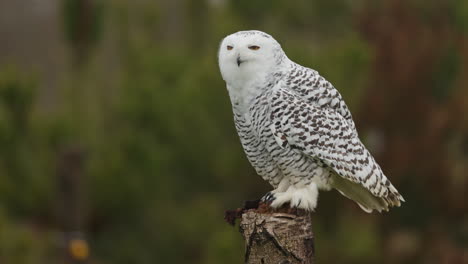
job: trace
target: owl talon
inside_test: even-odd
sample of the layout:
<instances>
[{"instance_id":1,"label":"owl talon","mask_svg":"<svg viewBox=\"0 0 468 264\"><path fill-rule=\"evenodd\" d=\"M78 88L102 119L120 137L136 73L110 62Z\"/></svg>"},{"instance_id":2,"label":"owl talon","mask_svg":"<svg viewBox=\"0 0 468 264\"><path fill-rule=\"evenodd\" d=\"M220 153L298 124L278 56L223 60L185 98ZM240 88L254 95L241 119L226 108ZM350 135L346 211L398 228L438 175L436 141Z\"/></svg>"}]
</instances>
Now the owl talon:
<instances>
[{"instance_id":1,"label":"owl talon","mask_svg":"<svg viewBox=\"0 0 468 264\"><path fill-rule=\"evenodd\" d=\"M261 199L262 202L269 203L273 202L276 198L275 199L274 193L270 192L269 192L265 194Z\"/></svg>"}]
</instances>

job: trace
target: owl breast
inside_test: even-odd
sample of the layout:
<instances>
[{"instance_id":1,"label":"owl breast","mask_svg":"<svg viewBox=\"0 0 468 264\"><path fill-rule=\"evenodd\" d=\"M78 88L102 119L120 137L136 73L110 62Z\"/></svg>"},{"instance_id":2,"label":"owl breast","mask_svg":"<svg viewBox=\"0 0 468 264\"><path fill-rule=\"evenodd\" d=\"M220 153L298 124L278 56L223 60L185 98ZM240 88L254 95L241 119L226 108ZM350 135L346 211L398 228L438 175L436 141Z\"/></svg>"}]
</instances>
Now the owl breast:
<instances>
[{"instance_id":1,"label":"owl breast","mask_svg":"<svg viewBox=\"0 0 468 264\"><path fill-rule=\"evenodd\" d=\"M304 155L298 150L287 144L284 147L279 145L270 127L274 124L270 116L270 108L268 104L269 93L257 97L247 112L238 111L234 108L236 128L242 145L249 161L261 177L275 187L285 178L293 185L302 184L306 185L313 181L316 182L320 189L329 189L329 184L330 172L324 165L311 158Z\"/></svg>"}]
</instances>

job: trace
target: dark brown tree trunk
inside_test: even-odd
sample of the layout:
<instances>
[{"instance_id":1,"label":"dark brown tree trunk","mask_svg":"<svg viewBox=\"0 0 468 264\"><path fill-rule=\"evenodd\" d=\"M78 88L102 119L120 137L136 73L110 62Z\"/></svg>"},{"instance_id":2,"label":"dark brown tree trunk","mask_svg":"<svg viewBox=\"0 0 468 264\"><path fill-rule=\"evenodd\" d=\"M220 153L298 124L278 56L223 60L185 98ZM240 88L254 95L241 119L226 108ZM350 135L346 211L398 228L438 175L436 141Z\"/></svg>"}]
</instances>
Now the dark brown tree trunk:
<instances>
[{"instance_id":1,"label":"dark brown tree trunk","mask_svg":"<svg viewBox=\"0 0 468 264\"><path fill-rule=\"evenodd\" d=\"M81 147L70 147L60 153L58 160L57 176L58 184L58 222L64 236L64 244L62 245L63 253L63 259L62 263L73 264L81 264L88 263L89 252L89 248L83 232L84 228L84 184L85 154Z\"/></svg>"},{"instance_id":2,"label":"dark brown tree trunk","mask_svg":"<svg viewBox=\"0 0 468 264\"><path fill-rule=\"evenodd\" d=\"M245 263L252 264L312 264L314 261L314 239L312 231L312 224L310 214L302 210L297 210L286 208L282 208L278 210L273 210L265 204L261 203L257 208L248 208L234 210L226 212L226 220L232 224L236 218L241 218L240 230L245 240L246 246L245 259Z\"/></svg>"}]
</instances>

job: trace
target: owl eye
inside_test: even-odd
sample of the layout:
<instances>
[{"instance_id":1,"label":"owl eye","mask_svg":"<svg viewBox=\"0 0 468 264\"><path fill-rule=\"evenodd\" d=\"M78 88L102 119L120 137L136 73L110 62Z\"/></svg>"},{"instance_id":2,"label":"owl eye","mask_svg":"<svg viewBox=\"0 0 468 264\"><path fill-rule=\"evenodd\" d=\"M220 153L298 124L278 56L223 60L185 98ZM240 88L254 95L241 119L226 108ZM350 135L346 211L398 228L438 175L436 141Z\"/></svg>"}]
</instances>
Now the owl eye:
<instances>
[{"instance_id":1,"label":"owl eye","mask_svg":"<svg viewBox=\"0 0 468 264\"><path fill-rule=\"evenodd\" d=\"M252 45L248 47L249 49L254 50L259 50L260 48L261 47L254 45Z\"/></svg>"},{"instance_id":2,"label":"owl eye","mask_svg":"<svg viewBox=\"0 0 468 264\"><path fill-rule=\"evenodd\" d=\"M233 46L228 45L227 48L227 50L232 50L233 48Z\"/></svg>"}]
</instances>

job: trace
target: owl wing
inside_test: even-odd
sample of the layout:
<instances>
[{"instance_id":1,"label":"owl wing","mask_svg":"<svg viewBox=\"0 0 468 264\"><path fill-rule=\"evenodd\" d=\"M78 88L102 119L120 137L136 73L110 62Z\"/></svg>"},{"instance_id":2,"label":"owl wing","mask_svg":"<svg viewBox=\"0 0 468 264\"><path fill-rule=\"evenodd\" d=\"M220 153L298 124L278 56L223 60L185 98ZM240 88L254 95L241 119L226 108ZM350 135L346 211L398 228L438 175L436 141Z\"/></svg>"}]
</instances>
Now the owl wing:
<instances>
[{"instance_id":1,"label":"owl wing","mask_svg":"<svg viewBox=\"0 0 468 264\"><path fill-rule=\"evenodd\" d=\"M358 138L354 130L343 116L333 109L327 108L321 108L307 102L289 89L277 88L271 98L271 119L273 124L271 128L277 142L283 149L287 145L320 162L340 176L333 180L336 184L335 188L348 197L356 201L363 197L365 189L375 197L382 198L377 202L381 205L366 205L366 201L358 202L364 210L381 209L388 209L388 205L397 207L403 199L383 173L380 167Z\"/></svg>"},{"instance_id":2,"label":"owl wing","mask_svg":"<svg viewBox=\"0 0 468 264\"><path fill-rule=\"evenodd\" d=\"M289 73L286 79L286 85L303 99L307 102L315 105L321 108L331 108L344 118L353 132L357 135L354 122L350 111L338 90L328 81L324 78L315 70L298 65L295 66Z\"/></svg>"}]
</instances>

